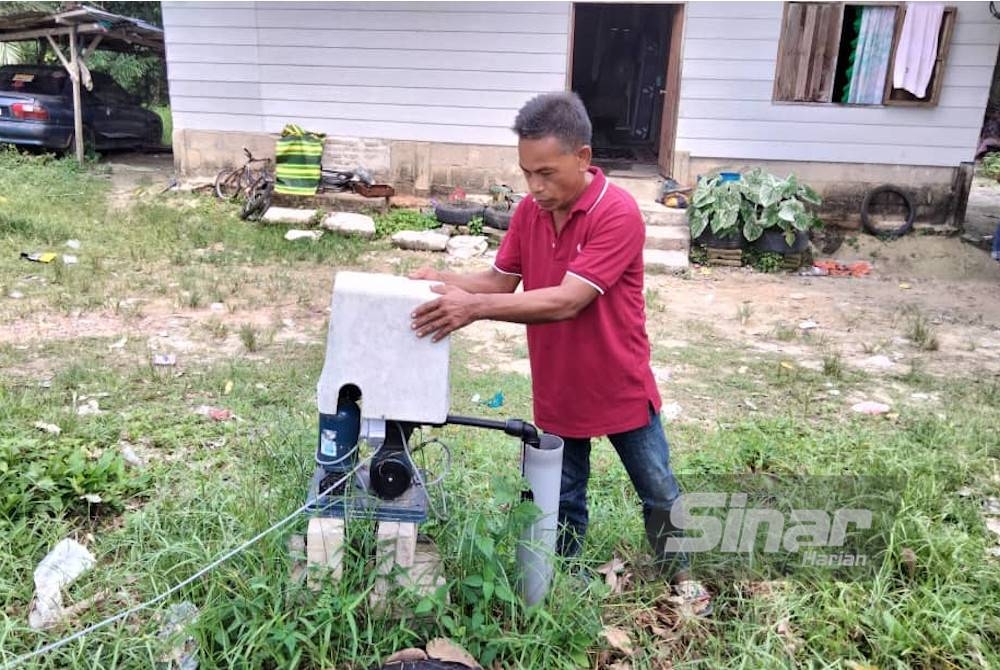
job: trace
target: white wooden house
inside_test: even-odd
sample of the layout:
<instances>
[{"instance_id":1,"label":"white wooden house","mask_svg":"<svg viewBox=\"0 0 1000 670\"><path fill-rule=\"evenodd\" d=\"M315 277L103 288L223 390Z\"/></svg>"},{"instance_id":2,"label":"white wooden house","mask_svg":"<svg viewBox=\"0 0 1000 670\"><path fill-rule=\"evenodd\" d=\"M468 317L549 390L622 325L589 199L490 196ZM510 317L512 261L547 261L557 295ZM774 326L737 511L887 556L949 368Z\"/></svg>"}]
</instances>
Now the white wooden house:
<instances>
[{"instance_id":1,"label":"white wooden house","mask_svg":"<svg viewBox=\"0 0 1000 670\"><path fill-rule=\"evenodd\" d=\"M167 2L163 12L176 160L183 174L210 174L225 164L238 162L244 144L266 153L285 123L328 134L327 164L348 168L362 162L402 189L425 193L458 185L474 190L519 179L512 124L517 108L538 92L571 89L581 93L594 121L598 160L623 182L668 174L687 182L711 169L762 166L778 173L794 172L821 190L847 221L856 214L858 196L872 184L888 182L910 188L919 201L921 219L942 223L961 207L973 160L1000 46L1000 24L985 2L959 2L945 11L931 85L923 101L887 87L883 99L868 105L835 103L849 21L858 4L765 2L661 4L538 2ZM896 43L906 5L896 4Z\"/></svg>"}]
</instances>

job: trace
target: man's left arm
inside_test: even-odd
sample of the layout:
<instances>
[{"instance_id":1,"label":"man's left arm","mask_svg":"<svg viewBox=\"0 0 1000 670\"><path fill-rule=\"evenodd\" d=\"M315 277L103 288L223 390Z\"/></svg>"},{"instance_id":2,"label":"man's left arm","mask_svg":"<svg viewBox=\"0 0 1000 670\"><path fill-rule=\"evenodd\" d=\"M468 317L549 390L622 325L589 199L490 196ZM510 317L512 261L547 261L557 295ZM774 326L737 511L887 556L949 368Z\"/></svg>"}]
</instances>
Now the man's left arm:
<instances>
[{"instance_id":1,"label":"man's left arm","mask_svg":"<svg viewBox=\"0 0 1000 670\"><path fill-rule=\"evenodd\" d=\"M568 268L560 285L510 294L472 294L452 286L436 286L432 289L442 297L419 306L412 316L412 327L419 337L433 334L434 342L474 321L486 319L528 324L554 322L574 318L596 298L606 292L622 275L637 253L641 253L645 232L640 213L636 211L614 215L603 221Z\"/></svg>"}]
</instances>

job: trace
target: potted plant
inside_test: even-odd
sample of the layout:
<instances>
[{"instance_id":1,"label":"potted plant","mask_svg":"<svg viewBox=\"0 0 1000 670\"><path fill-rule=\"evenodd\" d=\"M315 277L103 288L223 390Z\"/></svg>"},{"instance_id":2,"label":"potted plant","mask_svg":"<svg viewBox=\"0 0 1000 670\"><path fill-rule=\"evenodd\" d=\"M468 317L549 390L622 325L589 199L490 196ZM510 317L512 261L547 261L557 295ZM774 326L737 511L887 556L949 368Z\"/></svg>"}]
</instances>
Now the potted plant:
<instances>
[{"instance_id":1,"label":"potted plant","mask_svg":"<svg viewBox=\"0 0 1000 670\"><path fill-rule=\"evenodd\" d=\"M750 214L750 210L742 195L741 181L724 178L720 175L700 180L692 195L688 213L691 236L695 242L711 248L738 249L744 244L741 232L741 214Z\"/></svg>"},{"instance_id":2,"label":"potted plant","mask_svg":"<svg viewBox=\"0 0 1000 670\"><path fill-rule=\"evenodd\" d=\"M819 206L822 201L819 195L809 186L799 183L794 174L782 179L756 168L744 175L741 182L743 196L747 204L742 230L743 236L759 250L786 254L803 252L808 246L808 231L822 225L817 216L808 209L807 205Z\"/></svg>"}]
</instances>

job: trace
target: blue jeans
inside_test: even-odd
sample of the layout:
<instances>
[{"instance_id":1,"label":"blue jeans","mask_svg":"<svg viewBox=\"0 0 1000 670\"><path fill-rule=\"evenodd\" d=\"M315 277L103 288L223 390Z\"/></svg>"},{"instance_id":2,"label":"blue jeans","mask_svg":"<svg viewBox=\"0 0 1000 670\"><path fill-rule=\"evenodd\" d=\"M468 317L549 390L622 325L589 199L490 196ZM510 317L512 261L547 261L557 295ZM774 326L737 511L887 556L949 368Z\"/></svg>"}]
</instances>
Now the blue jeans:
<instances>
[{"instance_id":1,"label":"blue jeans","mask_svg":"<svg viewBox=\"0 0 1000 670\"><path fill-rule=\"evenodd\" d=\"M645 426L629 431L608 436L619 456L641 501L646 534L658 566L669 577L689 566L686 554L667 552L664 546L667 537L684 535L670 522L670 512L680 493L679 485L671 469L669 459L669 446L659 416L651 410L649 423ZM590 472L591 441L587 438L564 438L564 443L559 514L559 533L557 549L560 556L571 557L579 555L588 524L587 487Z\"/></svg>"}]
</instances>

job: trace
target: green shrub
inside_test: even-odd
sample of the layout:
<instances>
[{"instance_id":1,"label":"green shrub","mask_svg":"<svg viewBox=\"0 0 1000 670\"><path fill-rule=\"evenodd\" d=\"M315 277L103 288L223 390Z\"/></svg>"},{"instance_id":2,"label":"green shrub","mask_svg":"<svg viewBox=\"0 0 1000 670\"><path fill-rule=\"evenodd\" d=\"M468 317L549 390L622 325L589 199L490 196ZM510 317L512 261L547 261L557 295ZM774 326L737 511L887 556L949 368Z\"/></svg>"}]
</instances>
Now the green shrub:
<instances>
[{"instance_id":1,"label":"green shrub","mask_svg":"<svg viewBox=\"0 0 1000 670\"><path fill-rule=\"evenodd\" d=\"M402 209L395 209L383 214L374 216L376 233L376 237L380 238L389 237L402 230L412 230L419 231L435 228L441 225L434 216L422 213L416 210Z\"/></svg>"},{"instance_id":2,"label":"green shrub","mask_svg":"<svg viewBox=\"0 0 1000 670\"><path fill-rule=\"evenodd\" d=\"M120 512L125 499L141 489L142 478L134 478L127 472L121 455L115 450L93 451L89 453L82 444L66 445L66 441L23 436L10 436L0 441L0 519L11 520L42 514L60 515L65 512L87 514L96 507Z\"/></svg>"}]
</instances>

